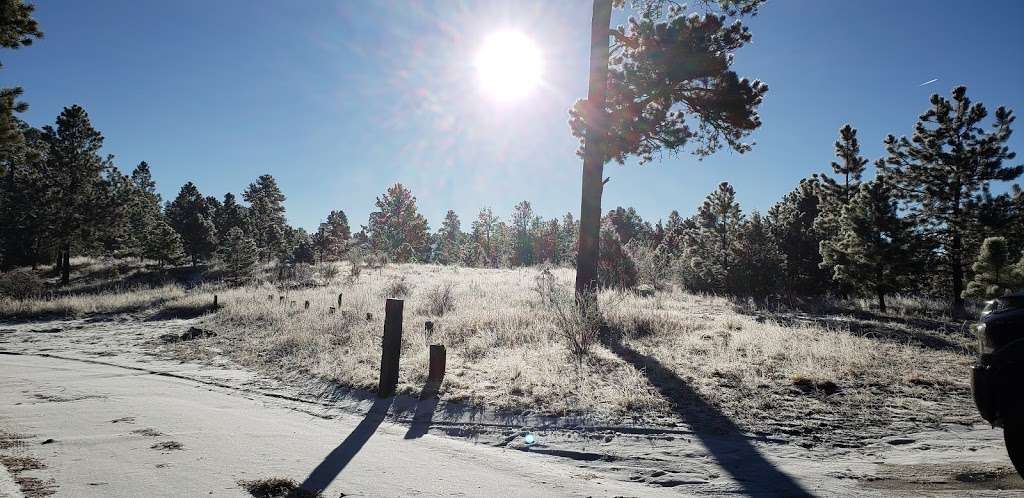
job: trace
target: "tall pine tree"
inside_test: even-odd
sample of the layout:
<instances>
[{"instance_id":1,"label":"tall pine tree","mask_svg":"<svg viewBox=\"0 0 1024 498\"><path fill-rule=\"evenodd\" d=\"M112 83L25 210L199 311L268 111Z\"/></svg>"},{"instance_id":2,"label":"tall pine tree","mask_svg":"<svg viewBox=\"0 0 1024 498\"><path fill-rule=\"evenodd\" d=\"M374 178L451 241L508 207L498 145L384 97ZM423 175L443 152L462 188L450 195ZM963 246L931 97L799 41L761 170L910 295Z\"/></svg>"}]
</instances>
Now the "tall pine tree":
<instances>
[{"instance_id":1,"label":"tall pine tree","mask_svg":"<svg viewBox=\"0 0 1024 498\"><path fill-rule=\"evenodd\" d=\"M930 238L939 246L949 287L945 294L952 297L952 312L962 314L964 310L963 295L966 263L974 250L965 246L978 214L969 208L971 201L993 182L1014 180L1024 172L1024 167L1003 165L1015 157L1006 144L1011 134L1011 125L1015 118L1009 109L998 107L988 131L982 126L989 114L985 105L971 102L963 85L953 89L951 101L936 94L931 97L931 108L920 116L914 128L914 136L897 138L891 135L885 139L887 157L879 163L879 168L891 176L902 199L909 210L911 221L921 228L923 236Z\"/></svg>"}]
</instances>

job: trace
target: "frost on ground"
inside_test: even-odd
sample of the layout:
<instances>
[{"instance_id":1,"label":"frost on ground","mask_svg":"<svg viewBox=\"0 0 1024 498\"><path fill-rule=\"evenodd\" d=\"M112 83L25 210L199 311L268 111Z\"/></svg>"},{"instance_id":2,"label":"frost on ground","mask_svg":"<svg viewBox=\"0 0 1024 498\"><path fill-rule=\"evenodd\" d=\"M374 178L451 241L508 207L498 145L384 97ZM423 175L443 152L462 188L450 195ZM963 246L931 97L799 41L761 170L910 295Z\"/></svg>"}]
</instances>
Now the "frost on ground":
<instances>
[{"instance_id":1,"label":"frost on ground","mask_svg":"<svg viewBox=\"0 0 1024 498\"><path fill-rule=\"evenodd\" d=\"M1011 473L998 430L987 429L974 410L967 381L973 342L968 326L906 310L882 316L855 306L808 312L762 309L723 298L663 290L647 297L607 290L598 297L609 331L580 359L569 354L547 297L538 290L538 269L488 270L416 265L401 265L365 272L356 280L298 289L272 287L200 288L168 302L184 310L207 307L217 293L220 307L196 319L169 319L160 311L41 323L19 323L0 329L0 349L86 356L95 360L145 366L169 357L183 361L178 370L201 381L310 402L310 406L363 410L378 378L384 298L398 296L406 299L399 396L388 408L391 420L411 425L407 439L430 433L466 437L481 443L571 460L587 475L611 475L622 480L711 492L754 491L742 485L744 473L759 473L784 488L790 475L804 483L855 483L858 489L935 491L1021 489L1024 483ZM425 384L429 344L444 344L448 350L447 374L435 398L417 400ZM213 332L193 340L164 342L160 337L187 333L192 328ZM569 285L572 271L554 270L556 283ZM40 398L75 397L81 393L39 393ZM539 441L529 447L522 442L527 431ZM898 302L895 309L925 306Z\"/></svg>"}]
</instances>

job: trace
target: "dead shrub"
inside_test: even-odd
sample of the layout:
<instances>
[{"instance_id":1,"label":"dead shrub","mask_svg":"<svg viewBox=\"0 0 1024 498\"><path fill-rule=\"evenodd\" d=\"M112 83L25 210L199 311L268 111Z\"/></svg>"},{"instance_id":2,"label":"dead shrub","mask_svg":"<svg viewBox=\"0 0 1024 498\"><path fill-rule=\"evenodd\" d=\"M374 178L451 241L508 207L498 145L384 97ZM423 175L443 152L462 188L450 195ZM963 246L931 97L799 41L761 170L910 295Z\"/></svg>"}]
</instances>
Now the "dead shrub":
<instances>
[{"instance_id":1,"label":"dead shrub","mask_svg":"<svg viewBox=\"0 0 1024 498\"><path fill-rule=\"evenodd\" d=\"M403 277L393 278L389 281L382 291L381 295L385 298L402 299L412 294L412 288L403 275Z\"/></svg>"},{"instance_id":2,"label":"dead shrub","mask_svg":"<svg viewBox=\"0 0 1024 498\"><path fill-rule=\"evenodd\" d=\"M572 357L579 362L589 353L592 346L598 340L601 327L604 323L595 295L587 296L577 301L573 293L559 286L554 288L550 308L553 314L555 327L563 338Z\"/></svg>"},{"instance_id":3,"label":"dead shrub","mask_svg":"<svg viewBox=\"0 0 1024 498\"><path fill-rule=\"evenodd\" d=\"M427 314L435 316L442 316L446 313L455 310L454 284L450 282L446 282L433 288L424 295L424 308Z\"/></svg>"}]
</instances>

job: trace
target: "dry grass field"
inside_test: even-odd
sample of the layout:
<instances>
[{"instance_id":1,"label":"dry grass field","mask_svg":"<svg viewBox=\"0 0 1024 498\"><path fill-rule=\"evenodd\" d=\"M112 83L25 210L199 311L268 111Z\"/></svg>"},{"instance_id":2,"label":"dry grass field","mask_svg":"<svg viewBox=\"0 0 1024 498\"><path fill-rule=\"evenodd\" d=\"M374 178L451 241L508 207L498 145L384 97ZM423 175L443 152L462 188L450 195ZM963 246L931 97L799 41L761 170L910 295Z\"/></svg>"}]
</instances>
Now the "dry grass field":
<instances>
[{"instance_id":1,"label":"dry grass field","mask_svg":"<svg viewBox=\"0 0 1024 498\"><path fill-rule=\"evenodd\" d=\"M483 269L411 264L364 270L352 280L348 263L337 263L337 277L315 277L316 286L282 286L269 282L246 286L200 285L187 290L173 283L148 287L87 285L103 264L86 260L76 290L29 300L0 299L0 316L11 318L128 313L148 318L201 316L199 326L219 333L217 337L170 346L174 353L198 361L222 354L241 364L282 379L319 379L358 389L374 390L378 381L385 298L404 298L404 327L399 392L416 396L426 383L429 344L444 344L448 352L448 370L439 394L442 401L520 414L579 415L620 422L666 424L709 409L751 432L790 434L804 441L856 446L861 438L891 434L894 428L977 421L970 399L967 370L972 361L970 327L943 319L939 306L920 299L896 299L891 314L879 316L856 302L805 312L767 309L727 298L667 290L643 298L634 292L606 290L599 295L601 313L608 328L583 356L571 354L565 335L574 270L553 269L546 291L537 268ZM435 324L432 335L423 328L427 320ZM213 293L218 295L220 307L212 311Z\"/></svg>"},{"instance_id":2,"label":"dry grass field","mask_svg":"<svg viewBox=\"0 0 1024 498\"><path fill-rule=\"evenodd\" d=\"M559 323L559 307L549 303L551 297L537 290L538 269L473 269L427 265L393 265L381 270L365 270L354 282L341 277L329 285L285 291L269 284L217 290L222 308L204 317L202 326L217 331L218 338L178 345L179 353L196 359L215 352L274 376L322 379L361 389L374 389L378 380L384 303L388 296L406 300L399 392L414 395L423 388L428 370L428 344L444 344L448 350L448 372L440 392L441 400L518 413L595 416L603 419L641 423L670 423L702 409L718 412L747 430L766 433L785 432L813 444L817 441L856 446L861 438L891 434L893 427L976 421L967 381L972 342L968 326L916 315L932 308L926 301L908 299L897 303L895 314L880 316L854 307L811 313L769 311L721 297L695 295L676 290L658 292L652 297L641 297L631 292L603 291L598 298L609 332L582 357L571 355ZM212 301L211 290L189 293L176 306L198 308ZM552 275L567 297L574 272L557 268ZM436 324L432 336L423 329L428 319ZM341 311L329 313L342 293Z\"/></svg>"}]
</instances>

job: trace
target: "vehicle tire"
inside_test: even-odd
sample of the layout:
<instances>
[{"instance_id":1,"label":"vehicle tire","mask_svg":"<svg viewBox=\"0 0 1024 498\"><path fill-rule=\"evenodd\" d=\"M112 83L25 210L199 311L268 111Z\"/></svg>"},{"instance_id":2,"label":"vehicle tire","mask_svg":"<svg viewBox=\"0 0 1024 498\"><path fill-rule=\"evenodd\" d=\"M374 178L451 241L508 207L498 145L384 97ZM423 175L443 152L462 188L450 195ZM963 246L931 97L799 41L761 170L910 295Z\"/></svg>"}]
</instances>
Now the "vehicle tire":
<instances>
[{"instance_id":1,"label":"vehicle tire","mask_svg":"<svg viewBox=\"0 0 1024 498\"><path fill-rule=\"evenodd\" d=\"M1024 478L1024 421L1016 421L1005 425L1004 434L1005 445L1011 461L1020 475Z\"/></svg>"}]
</instances>

